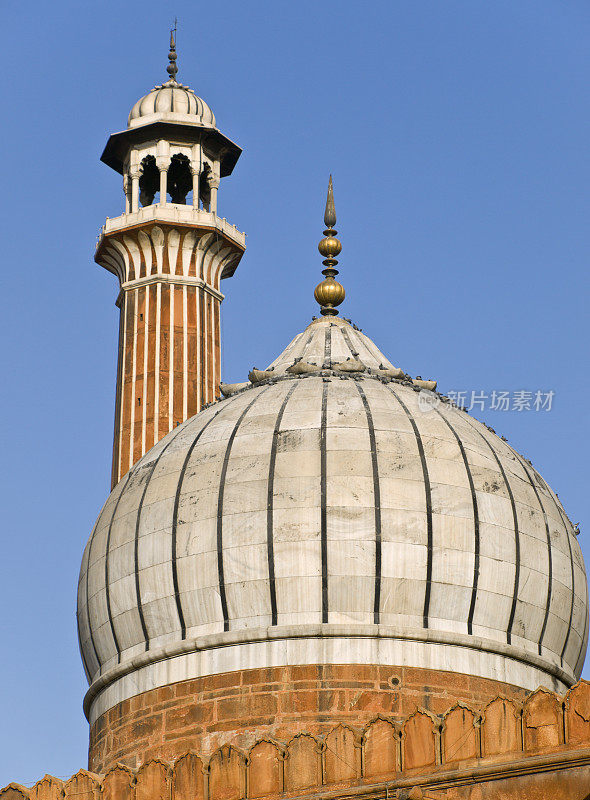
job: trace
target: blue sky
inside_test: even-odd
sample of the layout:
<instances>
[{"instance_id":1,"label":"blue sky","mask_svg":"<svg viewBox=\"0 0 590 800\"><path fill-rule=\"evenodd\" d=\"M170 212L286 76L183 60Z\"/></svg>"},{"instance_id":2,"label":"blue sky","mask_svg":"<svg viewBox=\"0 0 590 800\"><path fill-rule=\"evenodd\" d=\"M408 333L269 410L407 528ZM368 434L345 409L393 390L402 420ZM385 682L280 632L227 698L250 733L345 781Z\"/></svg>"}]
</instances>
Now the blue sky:
<instances>
[{"instance_id":1,"label":"blue sky","mask_svg":"<svg viewBox=\"0 0 590 800\"><path fill-rule=\"evenodd\" d=\"M402 369L438 380L441 391L554 391L552 411L476 411L537 466L582 529L581 542L589 561L587 468L589 379L587 341L589 225L590 5L582 0L495 0L423 0L329 3L226 0L223 4L139 1L93 3L4 1L2 13L5 60L2 94L3 410L2 504L4 521L0 567L0 787L13 780L30 785L46 773L65 777L86 764L87 728L80 705L86 687L75 639L75 593L81 552L109 488L117 331L115 279L93 263L94 242L105 217L122 213L121 178L98 161L109 132L123 129L133 102L165 78L168 28L178 15L179 78L209 102L222 131L245 149L233 175L220 185L219 212L248 233L248 250L235 277L225 283L223 313L224 379L244 380L250 367L266 365L316 312L312 290L321 277L318 250L328 173L333 173L342 251L340 275L348 296L342 308Z\"/></svg>"}]
</instances>

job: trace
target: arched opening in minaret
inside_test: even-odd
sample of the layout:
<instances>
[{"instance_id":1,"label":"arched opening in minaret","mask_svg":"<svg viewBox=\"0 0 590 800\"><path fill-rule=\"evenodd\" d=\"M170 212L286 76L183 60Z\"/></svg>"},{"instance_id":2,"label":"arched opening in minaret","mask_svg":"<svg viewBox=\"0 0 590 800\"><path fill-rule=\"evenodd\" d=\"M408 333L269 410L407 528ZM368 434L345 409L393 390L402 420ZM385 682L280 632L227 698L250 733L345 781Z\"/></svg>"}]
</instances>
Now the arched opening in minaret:
<instances>
[{"instance_id":1,"label":"arched opening in minaret","mask_svg":"<svg viewBox=\"0 0 590 800\"><path fill-rule=\"evenodd\" d=\"M152 155L148 155L141 160L141 172L139 180L139 199L142 206L147 206L153 204L156 193L159 188L159 172L156 163L156 158Z\"/></svg>"},{"instance_id":2,"label":"arched opening in minaret","mask_svg":"<svg viewBox=\"0 0 590 800\"><path fill-rule=\"evenodd\" d=\"M206 162L200 175L199 190L199 197L203 210L210 211L211 195L211 190L209 180L212 174L211 166Z\"/></svg>"},{"instance_id":3,"label":"arched opening in minaret","mask_svg":"<svg viewBox=\"0 0 590 800\"><path fill-rule=\"evenodd\" d=\"M192 189L192 174L190 168L190 162L187 156L180 154L176 154L172 156L168 173L168 180L167 187L172 203L181 204L185 204L189 193Z\"/></svg>"}]
</instances>

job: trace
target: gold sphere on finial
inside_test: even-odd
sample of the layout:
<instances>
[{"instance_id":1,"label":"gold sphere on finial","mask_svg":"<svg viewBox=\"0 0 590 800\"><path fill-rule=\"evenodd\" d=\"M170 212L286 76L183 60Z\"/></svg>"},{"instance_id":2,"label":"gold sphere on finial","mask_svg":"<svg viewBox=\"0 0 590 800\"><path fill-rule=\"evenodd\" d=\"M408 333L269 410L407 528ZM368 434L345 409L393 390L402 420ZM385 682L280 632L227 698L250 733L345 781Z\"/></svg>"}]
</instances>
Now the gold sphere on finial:
<instances>
[{"instance_id":1,"label":"gold sphere on finial","mask_svg":"<svg viewBox=\"0 0 590 800\"><path fill-rule=\"evenodd\" d=\"M334 279L327 278L315 287L314 294L315 301L321 306L321 315L337 315L338 311L333 307L340 305L345 298L345 291L343 286Z\"/></svg>"},{"instance_id":2,"label":"gold sphere on finial","mask_svg":"<svg viewBox=\"0 0 590 800\"><path fill-rule=\"evenodd\" d=\"M333 236L328 236L322 239L318 245L318 249L321 255L325 257L325 258L330 257L332 258L338 255L342 251L342 246L339 240Z\"/></svg>"},{"instance_id":3,"label":"gold sphere on finial","mask_svg":"<svg viewBox=\"0 0 590 800\"><path fill-rule=\"evenodd\" d=\"M318 250L324 258L323 264L326 268L321 272L326 278L315 288L314 295L315 299L321 305L320 313L325 316L337 315L338 311L335 307L341 304L345 298L345 291L341 284L334 280L339 271L334 268L338 262L335 257L341 252L342 246L340 242L336 237L337 232L334 228L336 221L336 216L333 192L332 176L330 175L324 219L325 226L324 237L318 245Z\"/></svg>"}]
</instances>

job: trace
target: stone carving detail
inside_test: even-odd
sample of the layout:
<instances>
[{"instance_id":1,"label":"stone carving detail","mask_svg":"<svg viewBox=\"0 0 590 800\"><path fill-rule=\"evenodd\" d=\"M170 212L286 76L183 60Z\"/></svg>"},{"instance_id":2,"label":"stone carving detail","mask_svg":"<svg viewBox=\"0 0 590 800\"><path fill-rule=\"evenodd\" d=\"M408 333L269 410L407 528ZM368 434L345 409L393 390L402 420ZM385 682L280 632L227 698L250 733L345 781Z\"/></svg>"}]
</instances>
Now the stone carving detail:
<instances>
[{"instance_id":1,"label":"stone carving detail","mask_svg":"<svg viewBox=\"0 0 590 800\"><path fill-rule=\"evenodd\" d=\"M458 703L444 714L443 734L442 738L443 746L443 763L451 763L480 757L479 731L480 717L473 711L462 703Z\"/></svg>"},{"instance_id":2,"label":"stone carving detail","mask_svg":"<svg viewBox=\"0 0 590 800\"><path fill-rule=\"evenodd\" d=\"M66 800L99 800L101 788L99 776L93 774L83 769L81 769L64 784L64 793Z\"/></svg>"},{"instance_id":3,"label":"stone carving detail","mask_svg":"<svg viewBox=\"0 0 590 800\"><path fill-rule=\"evenodd\" d=\"M135 792L136 796L136 800L168 800L169 796L170 769L164 762L157 760L153 760L144 765L137 771Z\"/></svg>"},{"instance_id":4,"label":"stone carving detail","mask_svg":"<svg viewBox=\"0 0 590 800\"><path fill-rule=\"evenodd\" d=\"M349 727L344 725L339 725L326 736L324 750L325 776L325 783L337 783L354 780L361 776L361 740L358 734Z\"/></svg>"},{"instance_id":5,"label":"stone carving detail","mask_svg":"<svg viewBox=\"0 0 590 800\"><path fill-rule=\"evenodd\" d=\"M285 762L285 790L287 791L310 788L322 784L321 743L309 734L298 734L288 744Z\"/></svg>"},{"instance_id":6,"label":"stone carving detail","mask_svg":"<svg viewBox=\"0 0 590 800\"><path fill-rule=\"evenodd\" d=\"M408 718L403 727L402 742L402 764L404 769L433 766L437 763L438 739L438 730L440 726L435 717L423 710L418 710Z\"/></svg>"},{"instance_id":7,"label":"stone carving detail","mask_svg":"<svg viewBox=\"0 0 590 800\"><path fill-rule=\"evenodd\" d=\"M568 694L566 701L566 722L567 738L568 744L590 742L590 684L584 681L580 681Z\"/></svg>"},{"instance_id":8,"label":"stone carving detail","mask_svg":"<svg viewBox=\"0 0 590 800\"><path fill-rule=\"evenodd\" d=\"M116 275L121 283L162 274L200 279L219 292L221 278L231 274L233 268L241 258L242 252L212 232L180 229L163 225L155 225L133 233L111 235L100 250L99 263L105 268Z\"/></svg>"},{"instance_id":9,"label":"stone carving detail","mask_svg":"<svg viewBox=\"0 0 590 800\"><path fill-rule=\"evenodd\" d=\"M537 751L558 746L563 743L562 702L555 694L541 688L528 697L524 707L523 717L524 751Z\"/></svg>"},{"instance_id":10,"label":"stone carving detail","mask_svg":"<svg viewBox=\"0 0 590 800\"><path fill-rule=\"evenodd\" d=\"M322 739L302 731L285 744L262 738L251 747L247 756L230 744L223 745L206 760L195 753L186 753L170 764L158 759L151 760L134 770L120 763L102 776L81 770L66 782L47 775L29 789L13 782L0 791L0 800L117 800L254 800L275 797L283 792L306 791L337 784L378 783L400 777L403 771L454 768L456 763L491 758L493 764L511 764L528 756L553 750L559 755L564 744L580 749L590 749L590 683L581 681L562 697L541 687L528 697L522 709L514 702L503 697L494 698L480 713L461 703L455 704L439 717L419 708L399 728L399 721L381 716L370 722L361 735L348 725L338 724Z\"/></svg>"},{"instance_id":11,"label":"stone carving detail","mask_svg":"<svg viewBox=\"0 0 590 800\"><path fill-rule=\"evenodd\" d=\"M30 790L25 787L15 783L11 783L0 791L0 796L1 800L27 800L30 796Z\"/></svg>"},{"instance_id":12,"label":"stone carving detail","mask_svg":"<svg viewBox=\"0 0 590 800\"><path fill-rule=\"evenodd\" d=\"M202 760L195 753L187 753L178 759L174 765L172 777L172 794L175 800L202 800L204 797L204 769Z\"/></svg>"},{"instance_id":13,"label":"stone carving detail","mask_svg":"<svg viewBox=\"0 0 590 800\"><path fill-rule=\"evenodd\" d=\"M120 764L107 772L104 778L102 786L102 797L106 800L135 800L134 773L128 768Z\"/></svg>"},{"instance_id":14,"label":"stone carving detail","mask_svg":"<svg viewBox=\"0 0 590 800\"><path fill-rule=\"evenodd\" d=\"M246 760L244 755L231 745L225 745L214 753L209 762L209 800L240 800L245 797L246 773Z\"/></svg>"},{"instance_id":15,"label":"stone carving detail","mask_svg":"<svg viewBox=\"0 0 590 800\"><path fill-rule=\"evenodd\" d=\"M280 794L283 790L283 766L285 751L276 743L269 740L261 740L254 745L249 752L248 775L248 785L249 789L248 796L252 798L261 798L269 795Z\"/></svg>"},{"instance_id":16,"label":"stone carving detail","mask_svg":"<svg viewBox=\"0 0 590 800\"><path fill-rule=\"evenodd\" d=\"M483 757L518 751L522 751L522 732L521 721L522 709L506 698L498 697L489 703L484 710L481 731L482 753Z\"/></svg>"},{"instance_id":17,"label":"stone carving detail","mask_svg":"<svg viewBox=\"0 0 590 800\"><path fill-rule=\"evenodd\" d=\"M31 800L61 800L64 796L63 781L48 775L46 776L35 784L31 791Z\"/></svg>"},{"instance_id":18,"label":"stone carving detail","mask_svg":"<svg viewBox=\"0 0 590 800\"><path fill-rule=\"evenodd\" d=\"M379 717L368 725L364 732L362 741L364 758L364 777L382 779L387 776L391 776L398 772L400 767L399 744L400 740L399 731L393 723L385 718Z\"/></svg>"}]
</instances>

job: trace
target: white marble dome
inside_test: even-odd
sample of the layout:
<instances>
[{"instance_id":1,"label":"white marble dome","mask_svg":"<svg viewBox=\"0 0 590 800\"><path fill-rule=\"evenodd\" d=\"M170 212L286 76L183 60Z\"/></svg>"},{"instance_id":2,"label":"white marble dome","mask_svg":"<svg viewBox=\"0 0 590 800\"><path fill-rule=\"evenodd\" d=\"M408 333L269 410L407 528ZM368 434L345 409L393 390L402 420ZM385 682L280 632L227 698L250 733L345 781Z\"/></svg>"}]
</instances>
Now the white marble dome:
<instances>
[{"instance_id":1,"label":"white marble dome","mask_svg":"<svg viewBox=\"0 0 590 800\"><path fill-rule=\"evenodd\" d=\"M259 381L206 408L167 435L130 470L106 500L84 554L79 582L78 613L80 644L91 685L85 706L92 720L123 699L158 686L203 675L247 668L302 663L367 663L420 666L493 678L533 690L540 684L559 689L572 684L580 674L587 643L587 581L578 539L558 499L534 468L491 430L434 393L426 393L405 376L392 378L392 366L366 335L340 318L321 318L296 337L266 373L251 375ZM297 362L299 374L286 371Z\"/></svg>"},{"instance_id":2,"label":"white marble dome","mask_svg":"<svg viewBox=\"0 0 590 800\"><path fill-rule=\"evenodd\" d=\"M176 122L214 128L216 124L215 117L211 109L206 102L196 95L193 90L172 79L156 87L137 101L131 110L128 120L128 127L132 128L158 121Z\"/></svg>"}]
</instances>

